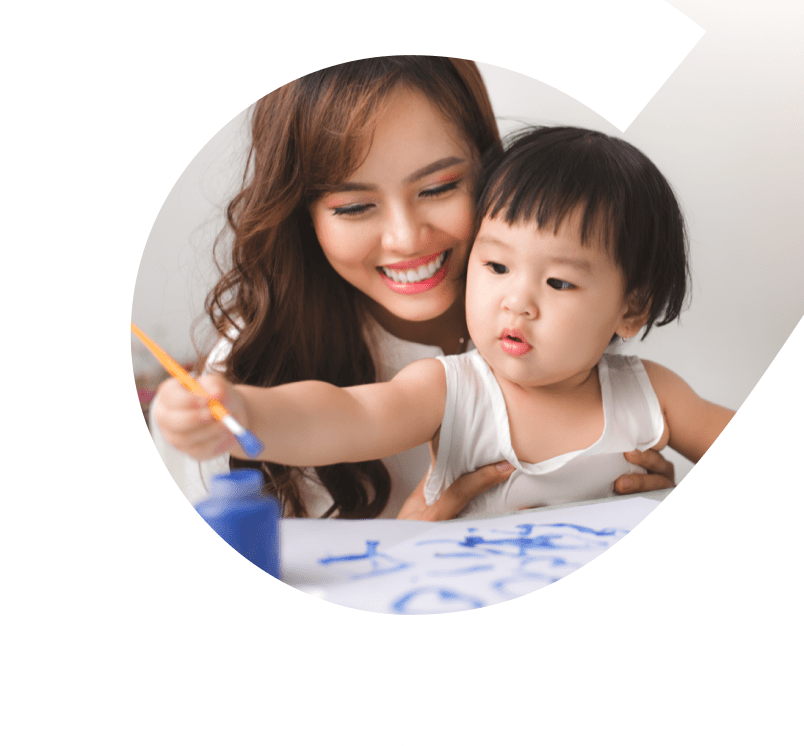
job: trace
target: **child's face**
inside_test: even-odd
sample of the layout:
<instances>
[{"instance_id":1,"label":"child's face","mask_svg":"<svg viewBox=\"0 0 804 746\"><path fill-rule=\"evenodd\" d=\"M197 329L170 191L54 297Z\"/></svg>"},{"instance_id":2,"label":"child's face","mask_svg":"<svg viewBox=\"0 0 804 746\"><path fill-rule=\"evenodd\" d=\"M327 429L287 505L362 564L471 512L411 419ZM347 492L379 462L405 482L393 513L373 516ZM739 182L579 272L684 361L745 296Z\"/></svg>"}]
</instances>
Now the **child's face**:
<instances>
[{"instance_id":1,"label":"child's face","mask_svg":"<svg viewBox=\"0 0 804 746\"><path fill-rule=\"evenodd\" d=\"M550 230L539 230L533 220L510 225L500 218L484 218L469 258L467 285L467 320L469 332L480 353L498 375L526 388L547 386L570 387L584 381L601 357L614 334L631 336L641 327L625 298L623 275L602 244L594 240L585 245L580 242L579 218L577 211L564 220L556 235Z\"/></svg>"}]
</instances>

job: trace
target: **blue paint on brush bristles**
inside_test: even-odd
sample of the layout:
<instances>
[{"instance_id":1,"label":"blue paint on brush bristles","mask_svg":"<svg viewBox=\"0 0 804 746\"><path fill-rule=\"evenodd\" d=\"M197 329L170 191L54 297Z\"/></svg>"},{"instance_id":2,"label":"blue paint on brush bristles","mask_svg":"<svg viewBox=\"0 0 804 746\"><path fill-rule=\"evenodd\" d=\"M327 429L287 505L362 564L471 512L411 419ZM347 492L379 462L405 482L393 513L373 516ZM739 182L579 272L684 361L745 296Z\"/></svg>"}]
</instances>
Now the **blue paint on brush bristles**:
<instances>
[{"instance_id":1,"label":"blue paint on brush bristles","mask_svg":"<svg viewBox=\"0 0 804 746\"><path fill-rule=\"evenodd\" d=\"M251 458L256 458L264 450L264 445L254 434L245 429L243 433L235 436L242 450Z\"/></svg>"}]
</instances>

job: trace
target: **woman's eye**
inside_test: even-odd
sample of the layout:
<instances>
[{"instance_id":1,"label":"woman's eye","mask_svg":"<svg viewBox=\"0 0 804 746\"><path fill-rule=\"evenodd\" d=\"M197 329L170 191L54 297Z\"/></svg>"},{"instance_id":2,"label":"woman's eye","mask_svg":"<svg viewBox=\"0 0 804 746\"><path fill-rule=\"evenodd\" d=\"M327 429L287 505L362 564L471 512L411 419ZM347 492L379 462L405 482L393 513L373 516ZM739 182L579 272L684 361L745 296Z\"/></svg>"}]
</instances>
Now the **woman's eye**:
<instances>
[{"instance_id":1,"label":"woman's eye","mask_svg":"<svg viewBox=\"0 0 804 746\"><path fill-rule=\"evenodd\" d=\"M333 215L338 216L354 216L361 215L371 208L372 204L356 204L354 205L346 205L333 208Z\"/></svg>"},{"instance_id":2,"label":"woman's eye","mask_svg":"<svg viewBox=\"0 0 804 746\"><path fill-rule=\"evenodd\" d=\"M547 279L547 284L551 287L557 290L562 290L571 289L575 287L572 283L554 278Z\"/></svg>"},{"instance_id":3,"label":"woman's eye","mask_svg":"<svg viewBox=\"0 0 804 746\"><path fill-rule=\"evenodd\" d=\"M508 268L504 265L494 262L485 262L484 266L488 267L492 273L500 275L508 272Z\"/></svg>"},{"instance_id":4,"label":"woman's eye","mask_svg":"<svg viewBox=\"0 0 804 746\"><path fill-rule=\"evenodd\" d=\"M447 182L434 187L423 190L420 194L423 197L435 197L453 190L457 189L460 182L459 178L458 180Z\"/></svg>"}]
</instances>

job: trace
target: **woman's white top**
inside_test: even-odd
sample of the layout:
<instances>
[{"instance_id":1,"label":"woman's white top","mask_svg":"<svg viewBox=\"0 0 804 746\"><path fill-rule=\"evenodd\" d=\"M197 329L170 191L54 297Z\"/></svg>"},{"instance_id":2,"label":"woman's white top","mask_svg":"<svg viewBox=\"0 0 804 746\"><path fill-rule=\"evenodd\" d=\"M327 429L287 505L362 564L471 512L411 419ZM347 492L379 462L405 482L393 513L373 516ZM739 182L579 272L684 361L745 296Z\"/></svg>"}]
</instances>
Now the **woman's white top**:
<instances>
[{"instance_id":1,"label":"woman's white top","mask_svg":"<svg viewBox=\"0 0 804 746\"><path fill-rule=\"evenodd\" d=\"M229 454L205 461L198 462L168 444L153 418L150 424L152 437L159 453L173 478L186 497L195 505L206 498L211 476L229 472ZM374 358L378 381L387 381L412 362L442 355L441 347L420 344L398 339L385 330L370 317L363 331ZM380 518L395 518L407 498L418 484L430 465L429 448L426 444L382 460L390 472L392 486L389 501ZM320 517L333 505L330 495L320 483L313 468L303 471L305 481L300 489L310 517ZM207 361L207 370L219 370L232 345L228 339L222 337L214 347Z\"/></svg>"},{"instance_id":2,"label":"woman's white top","mask_svg":"<svg viewBox=\"0 0 804 746\"><path fill-rule=\"evenodd\" d=\"M482 515L506 513L516 510L585 500L614 495L613 482L623 474L646 471L626 461L623 454L636 448L644 450L657 444L664 432L664 420L660 405L642 363L637 357L605 354L598 365L605 424L601 438L588 448L564 454L536 464L520 462L512 447L508 414L502 391L490 368L477 349L460 355L438 357L446 369L447 393L436 462L425 486L425 498L430 505L460 476L487 464L508 460L516 469L506 481L477 497L465 508L461 515Z\"/></svg>"}]
</instances>

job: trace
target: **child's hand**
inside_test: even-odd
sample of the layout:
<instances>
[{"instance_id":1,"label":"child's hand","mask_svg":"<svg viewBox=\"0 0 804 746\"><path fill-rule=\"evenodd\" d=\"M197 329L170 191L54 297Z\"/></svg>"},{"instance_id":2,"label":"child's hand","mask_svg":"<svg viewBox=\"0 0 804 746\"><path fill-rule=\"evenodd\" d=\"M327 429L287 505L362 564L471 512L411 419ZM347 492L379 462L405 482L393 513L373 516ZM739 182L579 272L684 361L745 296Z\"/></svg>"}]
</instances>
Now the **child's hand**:
<instances>
[{"instance_id":1,"label":"child's hand","mask_svg":"<svg viewBox=\"0 0 804 746\"><path fill-rule=\"evenodd\" d=\"M189 391L176 379L171 378L160 384L153 406L154 418L168 443L197 460L204 460L227 452L237 445L237 441L225 426L213 418L205 400ZM242 397L234 386L219 375L205 375L197 381L211 397L220 401L233 417L246 427L246 408Z\"/></svg>"}]
</instances>

